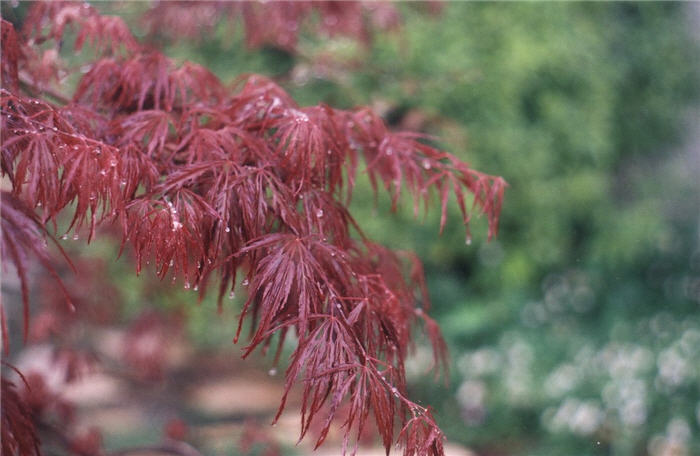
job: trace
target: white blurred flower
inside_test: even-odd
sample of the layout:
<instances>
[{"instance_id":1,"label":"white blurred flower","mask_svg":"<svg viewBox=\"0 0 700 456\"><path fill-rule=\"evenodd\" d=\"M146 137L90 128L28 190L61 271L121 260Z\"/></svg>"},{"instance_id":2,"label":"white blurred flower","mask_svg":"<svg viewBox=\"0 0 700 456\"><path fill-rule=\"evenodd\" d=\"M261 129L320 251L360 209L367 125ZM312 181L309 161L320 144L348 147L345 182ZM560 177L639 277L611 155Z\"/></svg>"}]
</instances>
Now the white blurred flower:
<instances>
[{"instance_id":1,"label":"white blurred flower","mask_svg":"<svg viewBox=\"0 0 700 456\"><path fill-rule=\"evenodd\" d=\"M579 405L570 420L569 425L573 432L580 435L589 435L596 431L602 423L604 416L604 414L600 407L593 401L588 401Z\"/></svg>"},{"instance_id":2,"label":"white blurred flower","mask_svg":"<svg viewBox=\"0 0 700 456\"><path fill-rule=\"evenodd\" d=\"M562 396L576 387L581 376L581 374L575 366L567 363L568 364L563 364L556 368L544 381L544 388L548 395L555 397Z\"/></svg>"},{"instance_id":3,"label":"white blurred flower","mask_svg":"<svg viewBox=\"0 0 700 456\"><path fill-rule=\"evenodd\" d=\"M461 407L462 415L466 423L473 424L478 424L482 422L485 416L485 402L487 389L485 384L480 381L469 380L463 383L458 390L457 395L457 399Z\"/></svg>"},{"instance_id":4,"label":"white blurred flower","mask_svg":"<svg viewBox=\"0 0 700 456\"><path fill-rule=\"evenodd\" d=\"M688 363L675 349L671 348L663 351L658 355L657 361L657 365L661 382L670 387L674 387L678 386L684 382L688 375Z\"/></svg>"},{"instance_id":5,"label":"white blurred flower","mask_svg":"<svg viewBox=\"0 0 700 456\"><path fill-rule=\"evenodd\" d=\"M667 426L667 434L670 440L674 442L683 443L687 442L691 436L691 431L689 426L686 420L682 418L676 417L669 422Z\"/></svg>"},{"instance_id":6,"label":"white blurred flower","mask_svg":"<svg viewBox=\"0 0 700 456\"><path fill-rule=\"evenodd\" d=\"M553 415L550 421L549 426L552 430L557 431L567 430L579 435L586 436L595 432L601 425L605 416L604 412L598 404L594 401L581 401L571 398L569 398L564 401Z\"/></svg>"},{"instance_id":7,"label":"white blurred flower","mask_svg":"<svg viewBox=\"0 0 700 456\"><path fill-rule=\"evenodd\" d=\"M61 361L56 359L55 352L55 348L49 345L35 345L27 348L22 351L16 363L16 368L26 376L33 373L41 376L48 391L55 394L60 392L65 388L67 381L68 366L65 360Z\"/></svg>"}]
</instances>

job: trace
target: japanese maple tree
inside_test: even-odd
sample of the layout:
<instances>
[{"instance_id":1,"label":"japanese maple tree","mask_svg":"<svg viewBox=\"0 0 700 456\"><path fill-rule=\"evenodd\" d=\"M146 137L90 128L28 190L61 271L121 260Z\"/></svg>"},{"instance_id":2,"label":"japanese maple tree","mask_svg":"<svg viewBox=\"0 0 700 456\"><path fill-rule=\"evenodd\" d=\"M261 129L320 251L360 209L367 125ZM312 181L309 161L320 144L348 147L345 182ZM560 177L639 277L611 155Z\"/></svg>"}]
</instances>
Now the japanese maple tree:
<instances>
[{"instance_id":1,"label":"japanese maple tree","mask_svg":"<svg viewBox=\"0 0 700 456\"><path fill-rule=\"evenodd\" d=\"M286 371L286 388L275 420L280 417L293 385L301 385L301 439L315 426L316 447L323 442L334 419L339 419L345 434L343 451L355 452L357 439L372 416L387 452L394 442L403 447L404 455L442 455L444 437L429 409L407 398L404 362L411 346L413 327L421 323L433 345L436 365L446 364L446 348L437 325L428 315L430 304L420 261L412 253L392 251L369 240L347 209L360 168L376 191L387 190L395 208L405 190L412 195L416 212L436 198L442 212L440 231L446 223L449 198L455 197L466 229L473 212L487 215L490 236L495 235L505 184L501 178L478 173L449 153L430 147L421 134L391 131L379 116L366 107L343 111L324 105L301 107L275 82L255 74L230 87L205 68L188 62L181 65L136 40L121 18L101 15L88 4L48 2L33 4L20 31L2 20L1 167L9 186L2 193L2 257L15 265L22 284L25 330L30 318L27 262L33 257L54 272L46 240L86 231L90 243L100 226L117 227L123 247L133 249L138 273L148 262L160 278L197 291L202 298L214 286L219 302L242 286L247 296L234 337L238 342L245 321L252 327L242 356L276 345L276 362L286 335L293 332L297 341ZM296 40L283 25L315 10L342 20L341 6L331 3L301 2L297 4L248 5L229 9L247 18L250 45L268 41L290 47ZM2 379L2 455L40 453L29 407L10 380ZM70 35L78 52L87 44L97 58L84 65L72 95L63 80L74 70L62 63L58 49ZM282 28L283 36L261 35L255 25L267 10L273 19L269 34ZM347 23L347 33L364 34L362 26ZM67 232L57 232L60 218L70 219ZM2 308L4 348L8 350L5 312ZM348 2L345 8L360 8L359 4Z\"/></svg>"}]
</instances>

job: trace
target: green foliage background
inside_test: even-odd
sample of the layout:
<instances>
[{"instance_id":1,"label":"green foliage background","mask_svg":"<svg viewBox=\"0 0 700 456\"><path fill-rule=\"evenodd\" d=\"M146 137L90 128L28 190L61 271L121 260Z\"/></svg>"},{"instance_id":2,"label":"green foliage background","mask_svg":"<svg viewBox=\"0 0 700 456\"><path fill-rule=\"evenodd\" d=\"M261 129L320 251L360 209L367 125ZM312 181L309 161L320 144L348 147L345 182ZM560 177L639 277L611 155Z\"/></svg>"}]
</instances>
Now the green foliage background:
<instances>
[{"instance_id":1,"label":"green foliage background","mask_svg":"<svg viewBox=\"0 0 700 456\"><path fill-rule=\"evenodd\" d=\"M221 26L212 38L170 45L165 54L202 63L228 82L242 73L262 73L277 79L302 104L324 102L341 108L370 103L395 125L416 126L440 138L439 144L470 162L476 169L503 176L509 182L499 238L486 244L483 220L472 228L476 240L468 247L456 214L440 239L435 213L415 221L409 204L396 214L388 215L388 200L380 197L376 207L368 186L359 186L351 211L372 237L393 247L416 250L425 262L435 313L446 334L453 361L449 387L426 380L424 351L420 346L412 364L414 396L433 405L449 438L474 448L482 455L623 455L700 454L700 160L697 142L693 149L685 143L693 132L697 135L700 54L691 34L688 5L673 3L453 3L433 18L414 3L401 8L406 22L398 33L378 33L369 49L347 40L303 35L298 56L274 49L246 50L240 34ZM192 323L193 333L209 344L215 339L210 321L199 313Z\"/></svg>"}]
</instances>

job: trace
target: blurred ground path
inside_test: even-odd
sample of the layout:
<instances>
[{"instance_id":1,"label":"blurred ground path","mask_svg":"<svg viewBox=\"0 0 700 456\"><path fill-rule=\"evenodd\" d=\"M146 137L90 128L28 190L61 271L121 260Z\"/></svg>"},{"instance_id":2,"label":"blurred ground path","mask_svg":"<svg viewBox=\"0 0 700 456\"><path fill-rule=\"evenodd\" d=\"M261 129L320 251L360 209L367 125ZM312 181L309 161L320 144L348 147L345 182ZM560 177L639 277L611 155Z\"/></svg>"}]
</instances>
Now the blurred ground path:
<instances>
[{"instance_id":1,"label":"blurred ground path","mask_svg":"<svg viewBox=\"0 0 700 456\"><path fill-rule=\"evenodd\" d=\"M257 359L242 361L236 349L207 353L194 353L187 348L174 345L171 349L179 353L176 364L159 382L146 382L105 371L92 373L66 387L63 396L79 406L77 415L86 427L95 426L101 430L108 450L155 445L161 441L164 427L174 418L183 420L188 428L186 440L206 455L240 455L236 447L246 426L255 425L262 438L260 445L265 446L265 440L278 444L284 455L339 456L343 433L332 428L324 445L315 452L312 451L314 439L308 437L297 446L299 427L298 399L292 394L287 406L276 427L269 426L283 395L284 374L269 369L268 361ZM385 452L378 443L359 448L358 456L385 456ZM450 443L446 449L447 456L476 456L472 452ZM155 456L164 453L140 452L129 456Z\"/></svg>"}]
</instances>

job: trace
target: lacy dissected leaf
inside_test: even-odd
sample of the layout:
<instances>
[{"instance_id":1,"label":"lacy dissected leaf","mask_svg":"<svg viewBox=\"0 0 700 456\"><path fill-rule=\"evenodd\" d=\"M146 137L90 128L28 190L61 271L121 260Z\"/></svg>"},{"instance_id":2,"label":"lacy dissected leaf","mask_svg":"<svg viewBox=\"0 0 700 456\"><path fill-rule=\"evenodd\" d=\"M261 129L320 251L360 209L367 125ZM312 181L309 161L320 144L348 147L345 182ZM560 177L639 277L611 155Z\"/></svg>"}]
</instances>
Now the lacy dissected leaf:
<instances>
[{"instance_id":1,"label":"lacy dissected leaf","mask_svg":"<svg viewBox=\"0 0 700 456\"><path fill-rule=\"evenodd\" d=\"M36 43L42 43L47 40L53 40L57 47L63 43L67 26L73 26L76 31L74 46L75 50L81 50L85 42L90 43L99 55L107 53L116 54L122 49L131 52L136 52L141 48L126 24L121 17L101 15L94 7L85 2L65 1L54 1L50 2L35 2L29 10L23 26L23 34Z\"/></svg>"},{"instance_id":2,"label":"lacy dissected leaf","mask_svg":"<svg viewBox=\"0 0 700 456\"><path fill-rule=\"evenodd\" d=\"M335 111L325 106L317 106L303 109L288 108L283 111L282 115L270 121L268 127L274 130L272 139L276 145L275 153L280 161L280 165L286 172L285 176L290 186L296 189L297 193L310 188L328 189L332 194L336 188L342 187L345 159L349 150L347 138L338 126Z\"/></svg>"},{"instance_id":3,"label":"lacy dissected leaf","mask_svg":"<svg viewBox=\"0 0 700 456\"><path fill-rule=\"evenodd\" d=\"M0 218L2 231L0 241L0 253L4 261L11 261L14 265L20 280L21 291L23 306L24 328L24 338L28 336L29 320L29 273L28 266L31 258L37 259L56 280L64 294L69 307L72 308L72 303L53 266L47 248L46 240L48 236L34 212L10 193L3 191L0 195ZM9 339L5 322L5 315L4 304L0 302L0 317L2 321L3 348L7 351L9 346Z\"/></svg>"},{"instance_id":4,"label":"lacy dissected leaf","mask_svg":"<svg viewBox=\"0 0 700 456\"><path fill-rule=\"evenodd\" d=\"M254 75L245 79L241 91L231 98L225 111L236 126L264 133L271 120L280 116L288 109L294 109L298 107L295 101L277 84L262 76Z\"/></svg>"},{"instance_id":5,"label":"lacy dissected leaf","mask_svg":"<svg viewBox=\"0 0 700 456\"><path fill-rule=\"evenodd\" d=\"M102 59L96 62L81 80L74 95L74 100L79 103L92 105L108 112L131 112L151 109L171 111L193 103L215 104L225 93L219 81L212 73L198 65L189 63L177 69L171 60L156 51L144 54L139 54L125 59L112 57Z\"/></svg>"},{"instance_id":6,"label":"lacy dissected leaf","mask_svg":"<svg viewBox=\"0 0 700 456\"><path fill-rule=\"evenodd\" d=\"M116 148L97 139L90 138L76 128L51 106L43 102L17 97L3 90L1 98L2 108L2 172L11 179L14 194L21 197L32 207L42 207L44 220L55 220L60 212L70 204L75 203L73 218L69 228L79 229L85 222L89 223L90 231L89 240L93 237L96 226L100 219L123 205L127 184L135 185L134 180L144 177L142 172L134 174L123 154Z\"/></svg>"},{"instance_id":7,"label":"lacy dissected leaf","mask_svg":"<svg viewBox=\"0 0 700 456\"><path fill-rule=\"evenodd\" d=\"M144 20L151 36L160 35L175 39L200 39L202 35L213 30L222 19L227 19L233 27L237 25L234 21L241 19L248 48L258 48L264 46L273 46L292 52L296 50L301 27L312 28L328 36L340 35L349 37L364 43L369 41L372 29L389 29L397 27L401 20L398 10L394 5L385 2L333 1L313 1L229 2L213 1L191 2L173 1L156 3L145 15ZM313 16L318 16L318 20L312 20Z\"/></svg>"},{"instance_id":8,"label":"lacy dissected leaf","mask_svg":"<svg viewBox=\"0 0 700 456\"><path fill-rule=\"evenodd\" d=\"M403 272L405 265L393 252L369 243L365 252L359 245L345 249L339 249L314 236L303 238L293 234L270 234L250 243L238 253L248 255L251 266L248 299L241 315L241 321L250 313L255 326L246 354L261 345L267 347L276 332L281 332L279 345L289 328L294 328L299 340L286 374L286 390L278 416L284 408L288 392L298 379L303 385L301 438L310 429L314 419L324 414L317 445L322 443L339 408L346 401L351 401L350 411L344 415L347 446L351 432L361 434L365 421L371 412L386 448L390 447L393 441L394 422L398 409L419 415L426 410L405 398L404 358L410 344L410 328L417 315L425 314L414 309L414 292L405 280ZM446 348L432 319L427 320L437 359L444 362Z\"/></svg>"},{"instance_id":9,"label":"lacy dissected leaf","mask_svg":"<svg viewBox=\"0 0 700 456\"><path fill-rule=\"evenodd\" d=\"M412 133L401 132L397 133L388 131L382 119L368 109L361 109L353 113L348 126L355 145L361 149L367 162L367 170L375 193L380 179L387 191L391 193L393 208L397 206L403 185L407 187L414 199L414 212L418 212L421 199L427 209L431 196L431 189L437 193L441 207L440 231L445 227L447 215L447 206L450 193L454 194L463 217L464 224L468 227L471 213L467 208L465 200L465 189L474 195L473 206L486 214L489 222L489 237L496 235L498 217L506 184L502 178L483 174L472 169L451 154L438 150L419 141L423 136Z\"/></svg>"},{"instance_id":10,"label":"lacy dissected leaf","mask_svg":"<svg viewBox=\"0 0 700 456\"><path fill-rule=\"evenodd\" d=\"M409 419L403 427L399 435L399 444L403 446L404 450L403 452L404 456L432 456L444 454L444 436L437 425L430 410L426 409L423 413L414 416Z\"/></svg>"},{"instance_id":11,"label":"lacy dissected leaf","mask_svg":"<svg viewBox=\"0 0 700 456\"><path fill-rule=\"evenodd\" d=\"M142 147L147 157L150 158L158 157L166 153L165 146L166 142L171 134L170 130L173 128L173 120L171 114L165 111L157 110L146 110L142 111L138 111L132 114L115 118L109 133L118 139L117 146L124 147L133 142L137 147Z\"/></svg>"},{"instance_id":12,"label":"lacy dissected leaf","mask_svg":"<svg viewBox=\"0 0 700 456\"><path fill-rule=\"evenodd\" d=\"M205 229L216 216L205 201L195 193L185 188L181 188L160 199L152 199L144 197L135 200L128 205L121 218L124 235L124 242L131 240L136 254L137 274L141 271L144 262L149 262L152 257L158 275L163 279L171 268L175 274L181 274L185 281L185 288L190 288L192 279L197 284L204 271L207 258L204 246Z\"/></svg>"},{"instance_id":13,"label":"lacy dissected leaf","mask_svg":"<svg viewBox=\"0 0 700 456\"><path fill-rule=\"evenodd\" d=\"M0 428L2 456L40 456L39 440L30 408L18 393L14 384L2 376L1 386L2 401L0 401L1 424Z\"/></svg>"},{"instance_id":14,"label":"lacy dissected leaf","mask_svg":"<svg viewBox=\"0 0 700 456\"><path fill-rule=\"evenodd\" d=\"M18 61L21 52L15 30L12 24L4 19L0 19L1 30L0 42L2 55L0 79L3 88L14 91L19 90Z\"/></svg>"}]
</instances>

